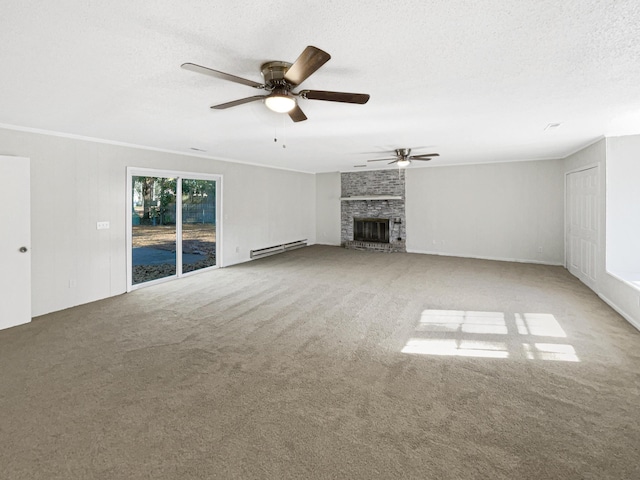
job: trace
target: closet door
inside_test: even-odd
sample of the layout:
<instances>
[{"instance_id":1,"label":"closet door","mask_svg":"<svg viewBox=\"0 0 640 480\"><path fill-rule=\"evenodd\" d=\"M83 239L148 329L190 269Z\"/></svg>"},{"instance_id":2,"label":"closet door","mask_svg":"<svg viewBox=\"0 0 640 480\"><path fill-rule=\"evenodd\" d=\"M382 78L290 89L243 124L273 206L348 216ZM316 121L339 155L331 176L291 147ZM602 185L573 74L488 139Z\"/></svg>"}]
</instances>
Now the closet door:
<instances>
[{"instance_id":1,"label":"closet door","mask_svg":"<svg viewBox=\"0 0 640 480\"><path fill-rule=\"evenodd\" d=\"M594 167L568 174L566 190L567 220L566 230L567 267L570 272L591 288L595 288L596 282L597 261L599 252L598 240L599 236L598 207L598 168Z\"/></svg>"},{"instance_id":2,"label":"closet door","mask_svg":"<svg viewBox=\"0 0 640 480\"><path fill-rule=\"evenodd\" d=\"M0 329L7 328L30 322L31 318L31 258L30 229L30 160L27 158L0 156L0 179L2 179L4 201L0 211L0 263L2 270L0 277Z\"/></svg>"}]
</instances>

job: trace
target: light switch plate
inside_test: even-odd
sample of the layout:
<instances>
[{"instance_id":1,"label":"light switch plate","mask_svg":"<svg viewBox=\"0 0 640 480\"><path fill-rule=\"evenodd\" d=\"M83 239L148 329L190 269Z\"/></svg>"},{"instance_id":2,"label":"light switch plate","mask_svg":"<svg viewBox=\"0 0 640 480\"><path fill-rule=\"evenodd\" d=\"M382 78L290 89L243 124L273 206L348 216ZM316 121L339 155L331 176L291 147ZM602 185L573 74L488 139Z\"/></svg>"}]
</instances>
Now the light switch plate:
<instances>
[{"instance_id":1,"label":"light switch plate","mask_svg":"<svg viewBox=\"0 0 640 480\"><path fill-rule=\"evenodd\" d=\"M97 228L98 230L103 229L109 229L110 227L110 225L108 221L100 221L102 222L97 222Z\"/></svg>"}]
</instances>

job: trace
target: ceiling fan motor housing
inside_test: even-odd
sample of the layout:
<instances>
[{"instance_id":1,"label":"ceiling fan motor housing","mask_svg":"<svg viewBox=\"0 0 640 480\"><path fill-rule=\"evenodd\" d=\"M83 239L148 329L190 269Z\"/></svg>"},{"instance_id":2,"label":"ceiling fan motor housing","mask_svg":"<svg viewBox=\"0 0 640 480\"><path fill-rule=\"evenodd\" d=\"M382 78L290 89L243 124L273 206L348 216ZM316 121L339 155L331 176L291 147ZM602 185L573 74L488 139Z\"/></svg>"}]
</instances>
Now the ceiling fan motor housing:
<instances>
[{"instance_id":1,"label":"ceiling fan motor housing","mask_svg":"<svg viewBox=\"0 0 640 480\"><path fill-rule=\"evenodd\" d=\"M270 61L272 62L267 62L261 65L261 72L268 90L272 90L278 88L285 88L286 90L290 90L292 86L284 78L287 71L288 71L292 64L288 62L278 61Z\"/></svg>"},{"instance_id":2,"label":"ceiling fan motor housing","mask_svg":"<svg viewBox=\"0 0 640 480\"><path fill-rule=\"evenodd\" d=\"M400 149L396 149L396 155L399 157L406 158L410 156L411 150L410 148L398 148Z\"/></svg>"}]
</instances>

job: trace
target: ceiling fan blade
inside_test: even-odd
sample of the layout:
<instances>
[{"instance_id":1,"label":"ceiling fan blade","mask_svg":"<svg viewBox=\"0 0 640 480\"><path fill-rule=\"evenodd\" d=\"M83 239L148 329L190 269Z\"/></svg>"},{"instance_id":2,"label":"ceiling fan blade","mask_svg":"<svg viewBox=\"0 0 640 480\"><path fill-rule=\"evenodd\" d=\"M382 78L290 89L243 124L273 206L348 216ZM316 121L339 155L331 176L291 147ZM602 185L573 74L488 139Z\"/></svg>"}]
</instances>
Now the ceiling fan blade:
<instances>
[{"instance_id":1,"label":"ceiling fan blade","mask_svg":"<svg viewBox=\"0 0 640 480\"><path fill-rule=\"evenodd\" d=\"M288 112L288 113L290 117L294 122L298 122L307 120L307 118L303 111L301 110L299 106L296 105L292 110Z\"/></svg>"},{"instance_id":2,"label":"ceiling fan blade","mask_svg":"<svg viewBox=\"0 0 640 480\"><path fill-rule=\"evenodd\" d=\"M436 153L434 153L432 154L413 155L412 154L411 159L424 160L428 160L432 159L429 157L436 157L440 155Z\"/></svg>"},{"instance_id":3,"label":"ceiling fan blade","mask_svg":"<svg viewBox=\"0 0 640 480\"><path fill-rule=\"evenodd\" d=\"M225 109L251 102L261 100L268 96L262 95L257 95L225 103L211 106L210 108L215 109Z\"/></svg>"},{"instance_id":4,"label":"ceiling fan blade","mask_svg":"<svg viewBox=\"0 0 640 480\"><path fill-rule=\"evenodd\" d=\"M396 160L397 162L397 159L393 158L387 158L383 159L377 159L367 160L367 162L371 162L382 161Z\"/></svg>"},{"instance_id":5,"label":"ceiling fan blade","mask_svg":"<svg viewBox=\"0 0 640 480\"><path fill-rule=\"evenodd\" d=\"M239 77L202 66L196 64L190 63L185 63L180 66L184 69L203 74L209 75L217 78L234 82L242 84L256 88L263 88L266 86L257 82Z\"/></svg>"},{"instance_id":6,"label":"ceiling fan blade","mask_svg":"<svg viewBox=\"0 0 640 480\"><path fill-rule=\"evenodd\" d=\"M301 54L287 71L284 76L284 79L288 82L294 85L299 85L312 74L328 61L331 57L328 53L314 46L307 46Z\"/></svg>"},{"instance_id":7,"label":"ceiling fan blade","mask_svg":"<svg viewBox=\"0 0 640 480\"><path fill-rule=\"evenodd\" d=\"M319 100L348 103L359 104L366 104L371 95L365 94L351 93L314 90L304 90L299 93L305 98L315 100Z\"/></svg>"},{"instance_id":8,"label":"ceiling fan blade","mask_svg":"<svg viewBox=\"0 0 640 480\"><path fill-rule=\"evenodd\" d=\"M393 161L388 163L388 165L390 165L398 162L399 160L400 159L396 159Z\"/></svg>"}]
</instances>

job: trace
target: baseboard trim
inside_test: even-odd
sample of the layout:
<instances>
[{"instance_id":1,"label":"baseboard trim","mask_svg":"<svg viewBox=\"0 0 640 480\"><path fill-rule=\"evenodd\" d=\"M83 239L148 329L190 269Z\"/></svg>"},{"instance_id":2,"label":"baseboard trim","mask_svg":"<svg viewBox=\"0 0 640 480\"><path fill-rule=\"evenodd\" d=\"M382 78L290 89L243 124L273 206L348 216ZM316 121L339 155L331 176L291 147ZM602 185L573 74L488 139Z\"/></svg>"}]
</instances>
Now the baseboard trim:
<instances>
[{"instance_id":1,"label":"baseboard trim","mask_svg":"<svg viewBox=\"0 0 640 480\"><path fill-rule=\"evenodd\" d=\"M258 249L254 249L250 250L250 256L251 260L285 252L291 250L308 246L307 245L307 239L302 239L291 242L265 247Z\"/></svg>"},{"instance_id":2,"label":"baseboard trim","mask_svg":"<svg viewBox=\"0 0 640 480\"><path fill-rule=\"evenodd\" d=\"M597 292L595 292L601 300L602 300L606 303L614 310L619 314L628 322L640 332L640 324L633 317L628 314L621 308L612 301L605 296Z\"/></svg>"},{"instance_id":3,"label":"baseboard trim","mask_svg":"<svg viewBox=\"0 0 640 480\"><path fill-rule=\"evenodd\" d=\"M524 263L536 264L554 266L564 266L564 264L560 262L548 262L536 260L509 258L498 257L480 256L461 254L454 254L439 252L428 251L411 249L407 249L407 253L416 253L420 254L444 256L450 257L478 259L485 260L509 262Z\"/></svg>"}]
</instances>

